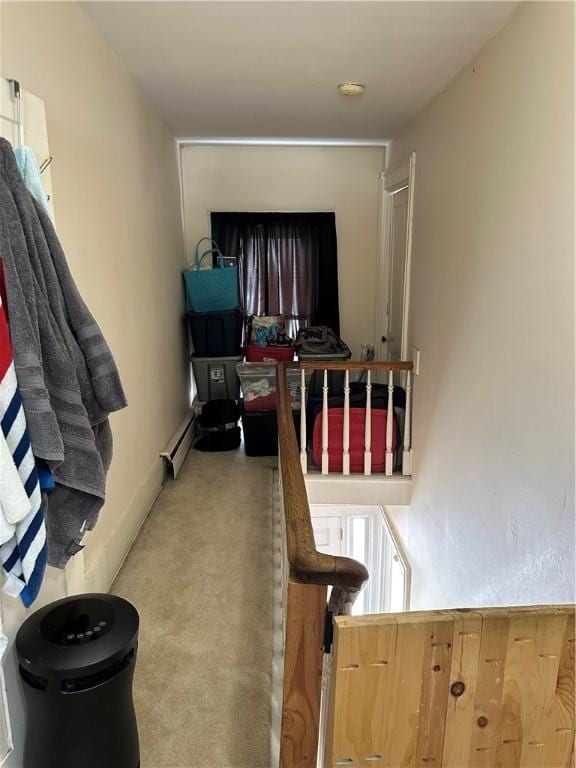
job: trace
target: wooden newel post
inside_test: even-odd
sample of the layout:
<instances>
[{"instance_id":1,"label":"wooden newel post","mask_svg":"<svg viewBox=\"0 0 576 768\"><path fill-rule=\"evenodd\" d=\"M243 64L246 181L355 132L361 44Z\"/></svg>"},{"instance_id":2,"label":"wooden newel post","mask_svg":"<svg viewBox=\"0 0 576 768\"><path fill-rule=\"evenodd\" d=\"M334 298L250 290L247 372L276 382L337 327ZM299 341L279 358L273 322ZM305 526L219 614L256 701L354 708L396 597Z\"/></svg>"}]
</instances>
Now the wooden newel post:
<instances>
[{"instance_id":1,"label":"wooden newel post","mask_svg":"<svg viewBox=\"0 0 576 768\"><path fill-rule=\"evenodd\" d=\"M285 636L283 702L280 747L280 768L315 768L318 747L323 655L324 623L328 588L324 585L305 584L289 579L287 590L286 628Z\"/></svg>"}]
</instances>

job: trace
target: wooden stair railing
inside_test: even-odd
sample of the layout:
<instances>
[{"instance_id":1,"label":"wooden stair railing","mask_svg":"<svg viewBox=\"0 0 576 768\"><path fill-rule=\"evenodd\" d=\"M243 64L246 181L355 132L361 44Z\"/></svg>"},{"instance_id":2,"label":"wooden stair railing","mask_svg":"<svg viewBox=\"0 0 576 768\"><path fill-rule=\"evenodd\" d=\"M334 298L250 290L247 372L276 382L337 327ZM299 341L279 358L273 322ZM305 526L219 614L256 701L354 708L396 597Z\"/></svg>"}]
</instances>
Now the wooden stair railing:
<instances>
[{"instance_id":1,"label":"wooden stair railing","mask_svg":"<svg viewBox=\"0 0 576 768\"><path fill-rule=\"evenodd\" d=\"M356 597L368 579L368 573L364 565L350 558L330 556L316 550L305 483L301 465L287 381L285 364L277 364L277 409L281 484L289 577L286 591L284 655L284 673L280 746L280 768L315 768L318 748L324 636L327 601L327 587L332 586L329 610L334 615L348 613Z\"/></svg>"},{"instance_id":2,"label":"wooden stair railing","mask_svg":"<svg viewBox=\"0 0 576 768\"><path fill-rule=\"evenodd\" d=\"M382 416L382 412L374 409L374 373L386 374L387 405L386 414L394 414L395 393L395 380L400 374L405 398L403 425L401 445L396 446L395 420L386 415L384 440L385 464L381 470L387 477L395 473L395 451L401 449L401 471L404 476L412 475L412 385L413 363L409 361L335 362L337 361L286 363L284 368L296 368L301 371L300 386L301 401L300 420L300 462L305 475L308 471L307 430L306 412L307 376L314 372L323 376L321 425L322 429L322 450L321 471L324 476L331 472L330 466L333 460L338 463L338 457L331 457L329 449L329 377L332 372L341 372L343 395L342 458L342 475L350 475L352 458L350 447L352 430L351 419L352 402L351 391L353 384L351 377L360 371L365 377L365 402L363 471L366 476L372 475L373 462L377 465L376 455L373 451L376 423L376 413Z\"/></svg>"}]
</instances>

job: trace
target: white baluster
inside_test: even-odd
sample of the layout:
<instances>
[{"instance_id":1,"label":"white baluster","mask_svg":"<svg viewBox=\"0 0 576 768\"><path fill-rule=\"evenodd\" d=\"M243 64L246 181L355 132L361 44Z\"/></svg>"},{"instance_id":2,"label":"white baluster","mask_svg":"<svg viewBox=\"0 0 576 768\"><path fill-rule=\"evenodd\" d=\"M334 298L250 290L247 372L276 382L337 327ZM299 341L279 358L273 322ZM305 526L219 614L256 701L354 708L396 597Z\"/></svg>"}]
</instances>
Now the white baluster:
<instances>
[{"instance_id":1,"label":"white baluster","mask_svg":"<svg viewBox=\"0 0 576 768\"><path fill-rule=\"evenodd\" d=\"M345 372L344 395L344 405L343 428L343 475L350 475L350 454L349 450L350 440L350 394L349 371L347 368Z\"/></svg>"},{"instance_id":2,"label":"white baluster","mask_svg":"<svg viewBox=\"0 0 576 768\"><path fill-rule=\"evenodd\" d=\"M301 382L300 425L300 447L301 465L304 476L307 474L307 436L306 413L306 372L303 368L301 371Z\"/></svg>"},{"instance_id":3,"label":"white baluster","mask_svg":"<svg viewBox=\"0 0 576 768\"><path fill-rule=\"evenodd\" d=\"M365 441L364 464L364 475L371 475L372 454L371 453L371 409L372 411L371 396L372 387L371 378L371 372L369 369L367 372L366 397L365 422Z\"/></svg>"},{"instance_id":4,"label":"white baluster","mask_svg":"<svg viewBox=\"0 0 576 768\"><path fill-rule=\"evenodd\" d=\"M393 449L393 432L394 418L393 397L394 383L392 370L390 370L388 376L388 395L387 408L386 431L386 450L385 473L387 475L392 475L393 473L394 458Z\"/></svg>"},{"instance_id":5,"label":"white baluster","mask_svg":"<svg viewBox=\"0 0 576 768\"><path fill-rule=\"evenodd\" d=\"M327 370L324 370L323 389L323 401L322 424L322 474L326 476L329 472L329 463L328 442L329 438L328 419L328 374Z\"/></svg>"},{"instance_id":6,"label":"white baluster","mask_svg":"<svg viewBox=\"0 0 576 768\"><path fill-rule=\"evenodd\" d=\"M412 475L412 466L411 425L411 412L412 386L411 371L407 371L406 380L406 400L405 409L404 432L403 448L402 471L403 475L408 476Z\"/></svg>"}]
</instances>

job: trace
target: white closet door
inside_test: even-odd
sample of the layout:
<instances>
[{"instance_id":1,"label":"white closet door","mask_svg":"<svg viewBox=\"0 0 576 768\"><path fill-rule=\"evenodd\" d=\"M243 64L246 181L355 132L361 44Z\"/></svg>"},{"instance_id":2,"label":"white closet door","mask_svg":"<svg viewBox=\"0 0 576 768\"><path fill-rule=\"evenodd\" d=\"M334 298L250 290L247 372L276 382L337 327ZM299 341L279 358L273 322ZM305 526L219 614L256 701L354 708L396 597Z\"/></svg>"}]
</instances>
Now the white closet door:
<instances>
[{"instance_id":1,"label":"white closet door","mask_svg":"<svg viewBox=\"0 0 576 768\"><path fill-rule=\"evenodd\" d=\"M415 171L415 152L411 155L383 172L380 179L380 199L379 250L376 307L375 343L377 359L397 360L408 359L408 326L410 295L411 252Z\"/></svg>"},{"instance_id":2,"label":"white closet door","mask_svg":"<svg viewBox=\"0 0 576 768\"><path fill-rule=\"evenodd\" d=\"M406 259L408 203L408 187L392 195L391 238L390 293L389 298L387 344L388 360L401 360L401 348L402 342L405 305Z\"/></svg>"}]
</instances>

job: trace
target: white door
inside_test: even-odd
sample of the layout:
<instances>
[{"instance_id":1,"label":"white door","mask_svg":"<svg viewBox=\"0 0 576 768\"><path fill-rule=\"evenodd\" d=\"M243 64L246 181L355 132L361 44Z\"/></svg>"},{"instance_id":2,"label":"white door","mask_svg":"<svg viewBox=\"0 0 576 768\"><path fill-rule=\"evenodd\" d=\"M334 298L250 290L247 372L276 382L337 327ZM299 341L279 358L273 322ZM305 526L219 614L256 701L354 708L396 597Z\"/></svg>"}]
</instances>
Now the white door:
<instances>
[{"instance_id":1,"label":"white door","mask_svg":"<svg viewBox=\"0 0 576 768\"><path fill-rule=\"evenodd\" d=\"M380 201L380 239L377 287L375 345L378 359L391 360L406 360L408 356L408 319L409 315L413 195L414 187L415 153L381 174Z\"/></svg>"},{"instance_id":2,"label":"white door","mask_svg":"<svg viewBox=\"0 0 576 768\"><path fill-rule=\"evenodd\" d=\"M390 240L390 272L389 281L390 285L388 303L386 340L387 360L402 360L402 343L405 308L406 260L408 197L408 187L392 194L391 205Z\"/></svg>"},{"instance_id":3,"label":"white door","mask_svg":"<svg viewBox=\"0 0 576 768\"><path fill-rule=\"evenodd\" d=\"M314 534L316 547L319 552L335 556L340 556L342 552L343 522L341 517L331 516L320 516L311 518Z\"/></svg>"},{"instance_id":4,"label":"white door","mask_svg":"<svg viewBox=\"0 0 576 768\"><path fill-rule=\"evenodd\" d=\"M349 557L364 563L371 577L353 605L353 615L409 610L410 588L410 566L400 540L386 509L378 505L344 505L336 504L318 505L312 504L310 511L317 549L324 554Z\"/></svg>"}]
</instances>

